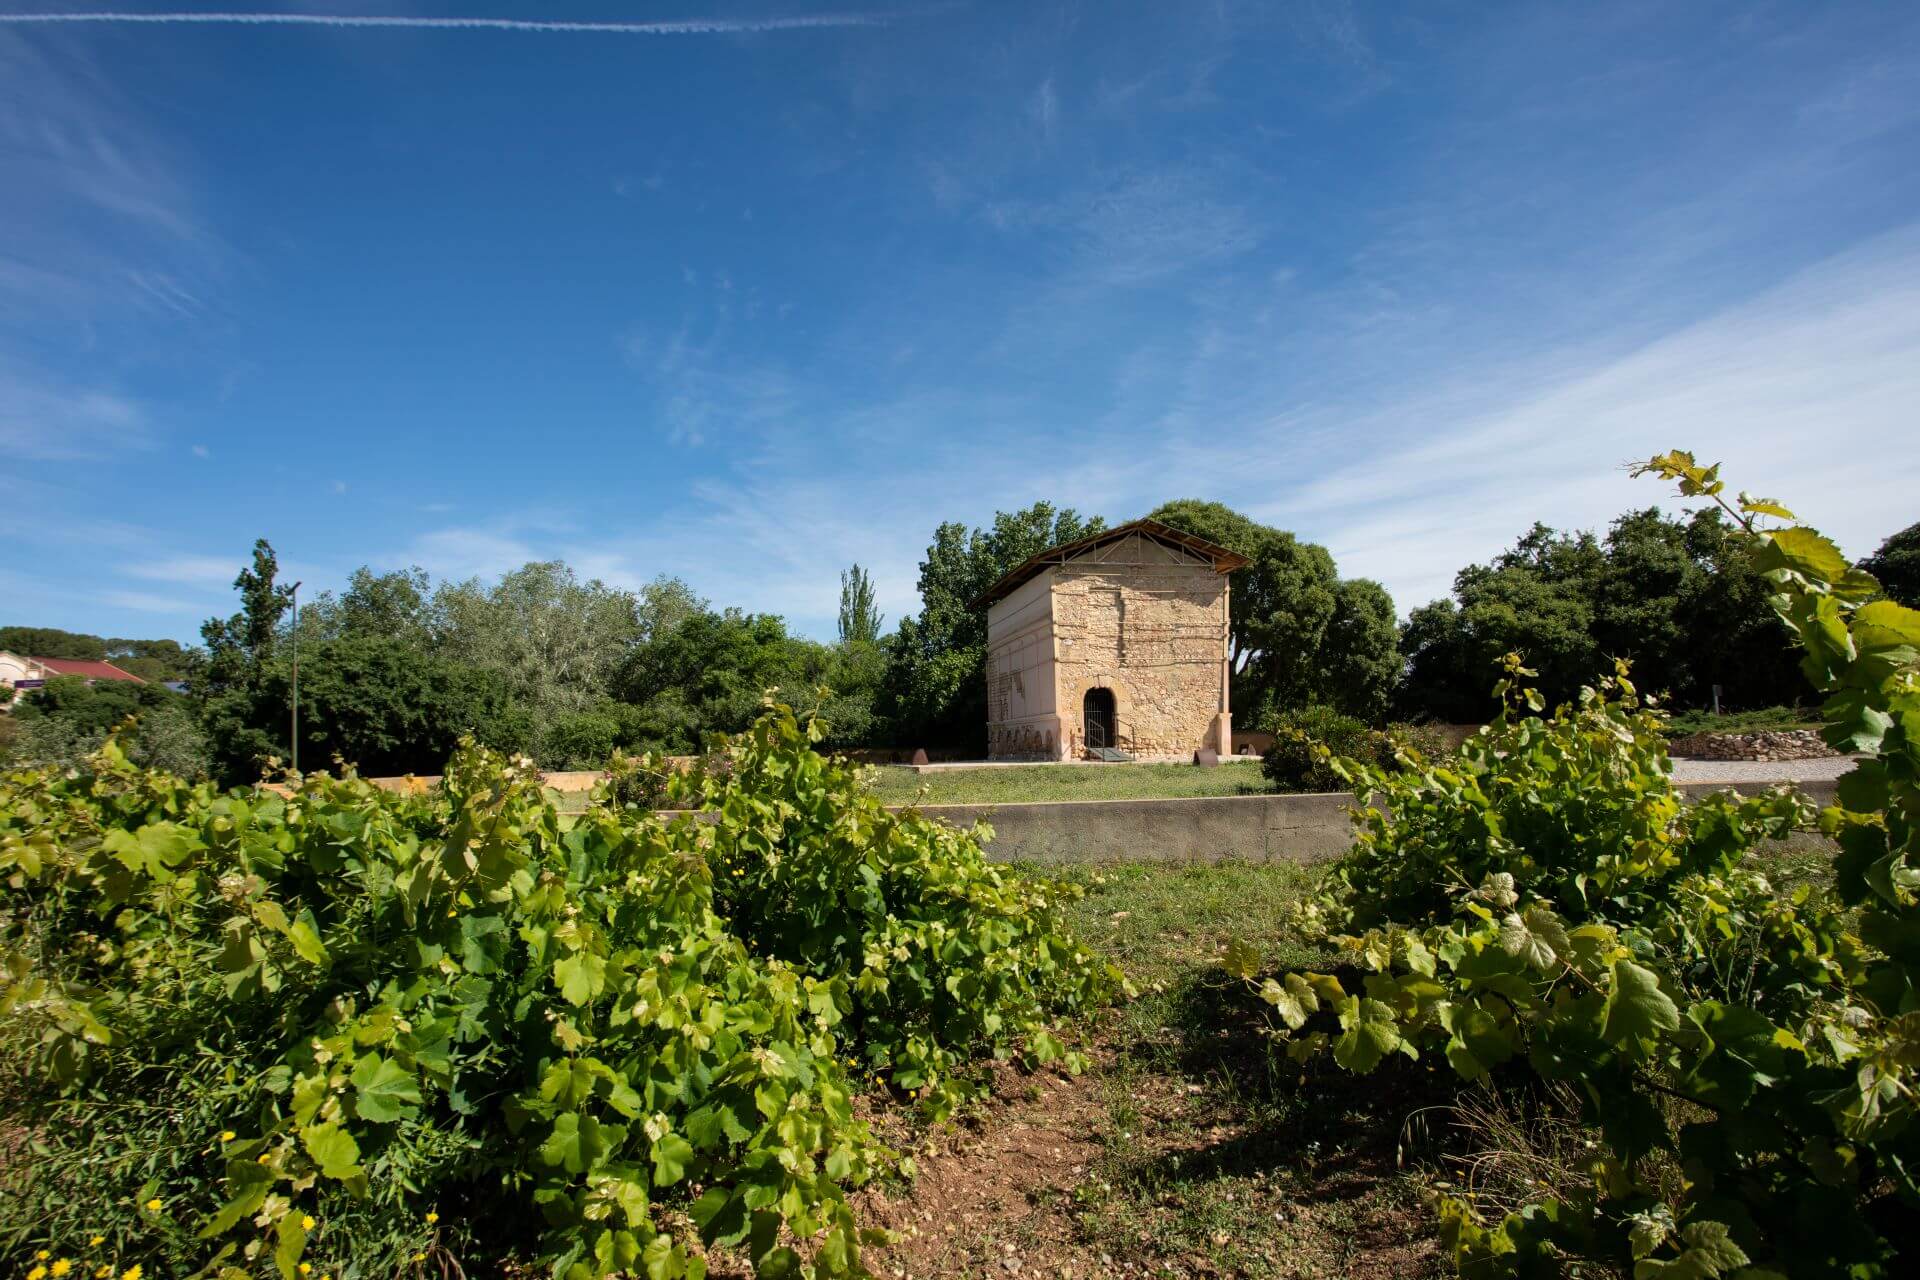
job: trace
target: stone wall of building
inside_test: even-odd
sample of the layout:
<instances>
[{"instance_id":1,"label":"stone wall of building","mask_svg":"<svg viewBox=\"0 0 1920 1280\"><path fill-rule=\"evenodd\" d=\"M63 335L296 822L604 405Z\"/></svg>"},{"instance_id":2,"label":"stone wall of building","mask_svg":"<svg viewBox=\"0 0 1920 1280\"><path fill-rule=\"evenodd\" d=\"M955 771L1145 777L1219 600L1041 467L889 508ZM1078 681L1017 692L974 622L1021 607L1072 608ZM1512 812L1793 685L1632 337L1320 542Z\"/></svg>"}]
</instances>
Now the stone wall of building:
<instances>
[{"instance_id":1,"label":"stone wall of building","mask_svg":"<svg viewBox=\"0 0 1920 1280\"><path fill-rule=\"evenodd\" d=\"M1088 689L1109 688L1115 696L1120 748L1136 759L1188 760L1201 748L1231 753L1231 731L1225 691L1227 578L1207 563L1138 535L1102 546L1050 572L1056 659L1054 704L1059 708L1066 758L1078 758L1086 742L1081 712Z\"/></svg>"},{"instance_id":2,"label":"stone wall of building","mask_svg":"<svg viewBox=\"0 0 1920 1280\"><path fill-rule=\"evenodd\" d=\"M1052 575L1040 574L994 605L989 613L989 650L986 665L989 758L996 760L1056 760L1065 758L1060 710L1055 704L1055 636L1051 600Z\"/></svg>"}]
</instances>

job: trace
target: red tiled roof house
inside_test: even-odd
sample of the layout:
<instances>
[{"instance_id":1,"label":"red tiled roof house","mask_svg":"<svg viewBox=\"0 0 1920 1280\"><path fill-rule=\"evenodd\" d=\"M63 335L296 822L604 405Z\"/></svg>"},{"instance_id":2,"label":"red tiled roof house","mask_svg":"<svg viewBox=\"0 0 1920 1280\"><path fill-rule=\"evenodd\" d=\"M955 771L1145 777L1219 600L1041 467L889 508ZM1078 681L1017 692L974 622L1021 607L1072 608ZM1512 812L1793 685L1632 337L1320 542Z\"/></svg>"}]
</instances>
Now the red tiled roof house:
<instances>
[{"instance_id":1,"label":"red tiled roof house","mask_svg":"<svg viewBox=\"0 0 1920 1280\"><path fill-rule=\"evenodd\" d=\"M77 676L91 683L102 680L144 683L140 678L105 661L26 657L0 650L0 686L16 690L37 688L54 678L64 676Z\"/></svg>"}]
</instances>

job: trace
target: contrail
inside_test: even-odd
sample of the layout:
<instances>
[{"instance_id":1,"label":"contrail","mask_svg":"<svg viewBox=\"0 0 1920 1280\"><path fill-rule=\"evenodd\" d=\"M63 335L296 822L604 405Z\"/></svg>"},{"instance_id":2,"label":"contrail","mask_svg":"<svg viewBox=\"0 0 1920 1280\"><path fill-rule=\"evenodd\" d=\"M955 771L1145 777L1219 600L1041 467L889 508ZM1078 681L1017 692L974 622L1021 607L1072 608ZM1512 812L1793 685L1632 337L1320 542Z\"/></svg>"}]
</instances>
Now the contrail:
<instances>
[{"instance_id":1,"label":"contrail","mask_svg":"<svg viewBox=\"0 0 1920 1280\"><path fill-rule=\"evenodd\" d=\"M537 20L473 17L427 17L282 13L196 12L162 13L106 12L68 12L64 13L0 13L0 25L97 24L309 26L349 28L392 28L559 33L587 33L660 36L739 33L886 25L893 15L859 12L802 16L736 19L714 18L642 22Z\"/></svg>"}]
</instances>

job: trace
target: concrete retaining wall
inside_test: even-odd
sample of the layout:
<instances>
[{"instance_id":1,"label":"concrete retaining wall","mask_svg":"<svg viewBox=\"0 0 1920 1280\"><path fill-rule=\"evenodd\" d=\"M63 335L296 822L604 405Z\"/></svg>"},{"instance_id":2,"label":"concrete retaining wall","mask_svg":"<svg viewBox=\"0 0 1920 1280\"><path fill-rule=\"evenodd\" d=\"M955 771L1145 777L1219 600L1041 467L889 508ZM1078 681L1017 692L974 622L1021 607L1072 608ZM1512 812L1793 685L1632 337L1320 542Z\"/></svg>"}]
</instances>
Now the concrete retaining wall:
<instances>
[{"instance_id":1,"label":"concrete retaining wall","mask_svg":"<svg viewBox=\"0 0 1920 1280\"><path fill-rule=\"evenodd\" d=\"M1341 855L1351 846L1353 795L1342 793L1135 800L924 806L922 812L962 827L987 821L995 831L986 851L997 860L1043 862L1278 860L1309 863ZM1835 783L1822 781L1799 784L1802 791L1819 806L1834 803ZM1680 790L1691 798L1736 787L1721 783L1681 783Z\"/></svg>"}]
</instances>

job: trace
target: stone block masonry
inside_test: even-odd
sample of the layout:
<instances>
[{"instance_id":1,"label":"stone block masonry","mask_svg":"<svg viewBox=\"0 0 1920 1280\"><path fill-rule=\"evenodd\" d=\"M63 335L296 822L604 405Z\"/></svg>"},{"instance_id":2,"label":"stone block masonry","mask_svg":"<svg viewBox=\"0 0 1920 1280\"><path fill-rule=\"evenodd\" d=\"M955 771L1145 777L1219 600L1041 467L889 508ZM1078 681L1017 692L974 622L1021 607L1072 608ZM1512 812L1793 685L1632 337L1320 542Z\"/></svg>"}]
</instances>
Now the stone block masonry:
<instances>
[{"instance_id":1,"label":"stone block masonry","mask_svg":"<svg viewBox=\"0 0 1920 1280\"><path fill-rule=\"evenodd\" d=\"M1229 582L1221 560L1166 539L1164 527L1140 522L1064 550L1060 557L1006 587L989 605L987 679L990 760L1082 760L1100 748L1114 748L1135 760L1188 761L1201 749L1230 755L1232 741L1228 686Z\"/></svg>"}]
</instances>

